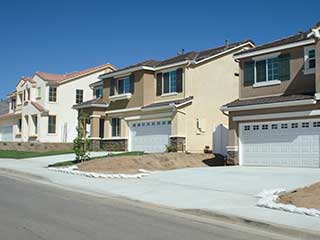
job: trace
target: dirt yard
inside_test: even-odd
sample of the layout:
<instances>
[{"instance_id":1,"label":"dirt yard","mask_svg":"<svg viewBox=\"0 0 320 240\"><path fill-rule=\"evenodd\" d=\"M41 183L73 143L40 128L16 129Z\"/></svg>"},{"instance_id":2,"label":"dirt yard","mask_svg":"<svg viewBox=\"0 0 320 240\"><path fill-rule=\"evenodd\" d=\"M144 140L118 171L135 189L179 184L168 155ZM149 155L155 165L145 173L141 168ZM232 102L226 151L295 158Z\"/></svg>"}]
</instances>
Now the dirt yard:
<instances>
[{"instance_id":1,"label":"dirt yard","mask_svg":"<svg viewBox=\"0 0 320 240\"><path fill-rule=\"evenodd\" d=\"M143 169L151 171L160 170L170 170L182 168L198 167L219 166L223 165L223 157L210 154L202 154L170 153L164 153L160 154L147 154L139 156L116 156L93 160L84 163L78 164L79 170L84 171L107 173L137 173L139 169Z\"/></svg>"},{"instance_id":2,"label":"dirt yard","mask_svg":"<svg viewBox=\"0 0 320 240\"><path fill-rule=\"evenodd\" d=\"M298 189L294 191L281 196L279 202L286 204L292 204L298 207L313 208L320 209L320 182L317 183L312 185L304 188Z\"/></svg>"}]
</instances>

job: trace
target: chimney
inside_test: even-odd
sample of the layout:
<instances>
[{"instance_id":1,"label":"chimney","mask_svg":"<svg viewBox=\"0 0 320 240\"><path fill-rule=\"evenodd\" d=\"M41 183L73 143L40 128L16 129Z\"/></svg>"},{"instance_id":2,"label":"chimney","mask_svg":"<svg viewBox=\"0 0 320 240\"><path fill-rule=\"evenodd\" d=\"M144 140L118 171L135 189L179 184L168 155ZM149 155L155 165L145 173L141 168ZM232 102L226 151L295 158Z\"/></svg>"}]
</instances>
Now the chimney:
<instances>
[{"instance_id":1,"label":"chimney","mask_svg":"<svg viewBox=\"0 0 320 240\"><path fill-rule=\"evenodd\" d=\"M177 54L177 56L182 55L185 53L185 49L182 48Z\"/></svg>"},{"instance_id":2,"label":"chimney","mask_svg":"<svg viewBox=\"0 0 320 240\"><path fill-rule=\"evenodd\" d=\"M229 46L229 39L226 39L225 42L225 48L227 49Z\"/></svg>"}]
</instances>

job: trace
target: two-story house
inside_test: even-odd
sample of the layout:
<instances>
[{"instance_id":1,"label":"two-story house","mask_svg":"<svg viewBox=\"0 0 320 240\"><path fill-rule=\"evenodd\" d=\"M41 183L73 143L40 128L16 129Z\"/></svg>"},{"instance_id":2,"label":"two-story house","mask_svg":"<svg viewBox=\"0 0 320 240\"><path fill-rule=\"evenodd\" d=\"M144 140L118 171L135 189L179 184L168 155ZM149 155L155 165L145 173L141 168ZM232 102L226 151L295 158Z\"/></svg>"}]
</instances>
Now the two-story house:
<instances>
[{"instance_id":1,"label":"two-story house","mask_svg":"<svg viewBox=\"0 0 320 240\"><path fill-rule=\"evenodd\" d=\"M171 58L162 61L150 60L120 69L100 76L102 80L95 84L99 98L74 106L80 112L83 119L82 124L83 128L90 126L90 138L95 149L158 152L164 152L167 145L171 145L179 151L203 152L206 147L218 152L221 147L221 129L228 125L228 118L219 111L219 107L225 102L238 97L238 67L233 58L234 53L254 46L251 41L246 41L230 44L208 50L183 53ZM213 131L217 132L217 139L213 145ZM100 92L103 85L103 93Z\"/></svg>"},{"instance_id":2,"label":"two-story house","mask_svg":"<svg viewBox=\"0 0 320 240\"><path fill-rule=\"evenodd\" d=\"M0 116L0 141L11 141L24 142L28 141L51 142L72 142L77 135L76 128L78 123L77 118L77 111L71 107L74 105L93 98L92 90L89 85L97 81L100 75L115 70L113 66L109 64L105 64L85 70L64 74L55 74L43 72L37 72L31 77L23 77L18 83L14 92L9 95L9 113Z\"/></svg>"},{"instance_id":3,"label":"two-story house","mask_svg":"<svg viewBox=\"0 0 320 240\"><path fill-rule=\"evenodd\" d=\"M239 62L240 72L239 99L225 105L220 109L229 115L229 144L228 148L231 158L236 164L245 165L270 166L311 167L320 167L320 106L319 102L320 92L320 49L319 32L320 22L310 30L278 40L235 54L234 58Z\"/></svg>"}]
</instances>

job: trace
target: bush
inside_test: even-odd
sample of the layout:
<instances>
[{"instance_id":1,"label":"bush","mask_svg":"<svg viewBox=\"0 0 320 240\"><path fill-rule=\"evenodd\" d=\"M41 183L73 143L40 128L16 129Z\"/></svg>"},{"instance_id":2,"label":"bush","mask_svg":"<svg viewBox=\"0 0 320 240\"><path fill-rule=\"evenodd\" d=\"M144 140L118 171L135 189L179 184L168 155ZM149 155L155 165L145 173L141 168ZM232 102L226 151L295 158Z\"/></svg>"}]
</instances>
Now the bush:
<instances>
[{"instance_id":1,"label":"bush","mask_svg":"<svg viewBox=\"0 0 320 240\"><path fill-rule=\"evenodd\" d=\"M166 152L177 152L177 148L171 145L166 145Z\"/></svg>"}]
</instances>

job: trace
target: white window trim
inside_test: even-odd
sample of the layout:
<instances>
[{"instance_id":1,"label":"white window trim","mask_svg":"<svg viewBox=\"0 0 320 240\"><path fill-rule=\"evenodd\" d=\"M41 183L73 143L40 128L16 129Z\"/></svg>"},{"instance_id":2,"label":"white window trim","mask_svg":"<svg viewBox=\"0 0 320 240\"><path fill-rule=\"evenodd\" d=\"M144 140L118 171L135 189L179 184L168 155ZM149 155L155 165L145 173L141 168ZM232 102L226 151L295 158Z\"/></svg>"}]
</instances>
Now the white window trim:
<instances>
[{"instance_id":1,"label":"white window trim","mask_svg":"<svg viewBox=\"0 0 320 240\"><path fill-rule=\"evenodd\" d=\"M281 84L281 82L279 79L269 80L268 79L268 59L270 59L278 57L280 54L280 52L276 52L278 53L274 53L257 57L253 58L254 64L254 82L253 87L261 87L277 85ZM257 77L256 62L258 61L262 61L265 60L266 62L266 81L261 82L257 82Z\"/></svg>"},{"instance_id":2,"label":"white window trim","mask_svg":"<svg viewBox=\"0 0 320 240\"><path fill-rule=\"evenodd\" d=\"M119 94L111 96L109 96L109 100L112 101L120 100L125 99L129 99L133 96L132 95L131 93L122 93L124 94Z\"/></svg>"},{"instance_id":3,"label":"white window trim","mask_svg":"<svg viewBox=\"0 0 320 240\"><path fill-rule=\"evenodd\" d=\"M162 72L162 92L161 96L167 96L179 94L175 91L176 92L171 92L171 77L170 72L176 72L178 68L174 68L176 69L172 69L165 71ZM165 73L169 73L169 91L168 93L164 93L164 75ZM177 74L176 77L177 78ZM177 79L175 80L177 81Z\"/></svg>"},{"instance_id":4,"label":"white window trim","mask_svg":"<svg viewBox=\"0 0 320 240\"><path fill-rule=\"evenodd\" d=\"M48 89L48 103L55 104L57 103L58 99L58 88L55 86L49 86ZM50 101L50 89L51 87L56 88L56 100L54 101Z\"/></svg>"},{"instance_id":5,"label":"white window trim","mask_svg":"<svg viewBox=\"0 0 320 240\"><path fill-rule=\"evenodd\" d=\"M314 74L315 72L315 68L310 69L309 66L309 61L308 63L309 57L309 51L311 50L315 50L316 52L316 49L314 45L310 45L312 46L308 46L304 47L304 73L305 75L310 74ZM315 58L316 60L316 55L318 54L315 54Z\"/></svg>"}]
</instances>

